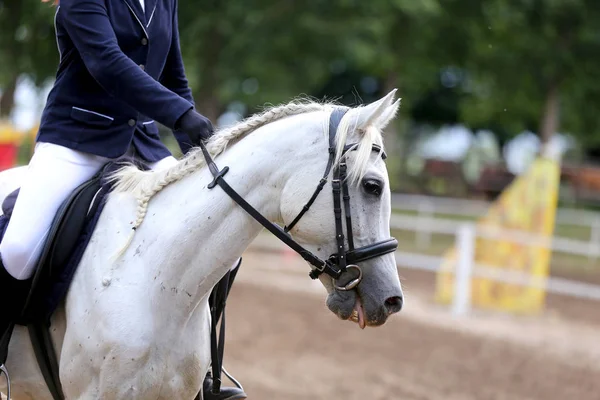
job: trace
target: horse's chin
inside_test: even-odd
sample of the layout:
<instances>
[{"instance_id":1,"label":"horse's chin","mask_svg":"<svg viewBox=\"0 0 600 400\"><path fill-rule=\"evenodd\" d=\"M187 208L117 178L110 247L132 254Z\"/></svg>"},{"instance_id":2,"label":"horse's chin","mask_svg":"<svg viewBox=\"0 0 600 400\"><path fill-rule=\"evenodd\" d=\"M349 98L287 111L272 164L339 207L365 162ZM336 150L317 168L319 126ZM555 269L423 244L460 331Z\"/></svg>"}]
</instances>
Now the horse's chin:
<instances>
[{"instance_id":1,"label":"horse's chin","mask_svg":"<svg viewBox=\"0 0 600 400\"><path fill-rule=\"evenodd\" d=\"M367 326L372 327L377 327L385 324L390 314L384 311L382 306L373 308L373 303L371 307L362 300L360 293L355 290L347 291L339 291L335 290L330 292L327 298L327 305L330 310L341 319L351 321L357 323L362 330Z\"/></svg>"},{"instance_id":2,"label":"horse's chin","mask_svg":"<svg viewBox=\"0 0 600 400\"><path fill-rule=\"evenodd\" d=\"M362 330L368 325L371 325L366 317L362 302L356 290L342 292L336 290L329 294L327 301L328 308L342 320L349 320L357 323Z\"/></svg>"}]
</instances>

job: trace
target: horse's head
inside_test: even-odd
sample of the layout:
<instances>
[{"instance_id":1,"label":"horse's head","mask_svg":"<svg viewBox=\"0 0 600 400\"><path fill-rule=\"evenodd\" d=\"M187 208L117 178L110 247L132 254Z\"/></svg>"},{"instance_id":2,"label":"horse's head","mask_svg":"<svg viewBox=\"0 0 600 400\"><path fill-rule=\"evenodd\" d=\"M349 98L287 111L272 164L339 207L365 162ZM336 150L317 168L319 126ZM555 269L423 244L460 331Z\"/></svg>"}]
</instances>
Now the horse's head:
<instances>
[{"instance_id":1,"label":"horse's head","mask_svg":"<svg viewBox=\"0 0 600 400\"><path fill-rule=\"evenodd\" d=\"M390 239L391 196L388 175L384 158L381 132L395 116L400 101L393 102L395 90L382 99L366 106L348 109L335 129L336 121L330 121L333 125L335 156L327 182L306 213L295 224L294 222L303 206L313 195L325 168L329 155L326 147L321 146L323 162L306 166L306 171L299 171L287 184L282 194L281 215L287 226L292 225L291 233L294 238L312 252L326 260L332 254L338 266L349 265L337 280L323 273L319 277L328 292L327 306L341 319L353 319L362 327L383 325L389 316L402 308L403 296L394 255L391 251L395 249L396 241ZM341 178L339 186L340 196L336 196L337 178ZM334 208L338 208L339 217L336 222ZM350 210L350 219L348 219L348 205Z\"/></svg>"}]
</instances>

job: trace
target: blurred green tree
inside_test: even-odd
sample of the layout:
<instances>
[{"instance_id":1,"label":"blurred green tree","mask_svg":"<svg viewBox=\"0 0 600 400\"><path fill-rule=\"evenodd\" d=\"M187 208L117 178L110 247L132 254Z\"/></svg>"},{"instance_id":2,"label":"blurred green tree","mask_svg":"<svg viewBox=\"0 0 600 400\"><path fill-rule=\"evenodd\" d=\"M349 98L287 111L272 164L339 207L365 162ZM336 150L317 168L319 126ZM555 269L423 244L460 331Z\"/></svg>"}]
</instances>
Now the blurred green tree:
<instances>
[{"instance_id":1,"label":"blurred green tree","mask_svg":"<svg viewBox=\"0 0 600 400\"><path fill-rule=\"evenodd\" d=\"M308 0L301 2L291 0L203 1L179 0L179 18L183 53L188 74L199 109L213 120L233 102L241 102L243 113L254 112L259 105L284 101L301 94L334 97L347 104L370 101L397 86L403 101L399 123L389 129L390 142L403 137L393 132L412 118L425 123L464 122L475 128L490 128L505 135L516 134L526 128L538 131L544 139L553 131L569 131L577 134L586 146L600 146L600 134L594 105L600 103L600 71L598 65L600 5L596 0L374 0L369 2L354 0ZM36 0L0 0L0 59L5 61L0 69L0 116L11 113L18 76L29 75L39 84L54 75L58 61L53 24L54 7Z\"/></svg>"},{"instance_id":2,"label":"blurred green tree","mask_svg":"<svg viewBox=\"0 0 600 400\"><path fill-rule=\"evenodd\" d=\"M0 118L10 115L14 104L14 93L20 76L28 75L38 86L55 73L58 57L54 35L53 16L55 8L38 0L0 0L0 59L3 60L0 70L0 86L2 93L0 100Z\"/></svg>"},{"instance_id":3,"label":"blurred green tree","mask_svg":"<svg viewBox=\"0 0 600 400\"><path fill-rule=\"evenodd\" d=\"M290 100L290 96L309 95L318 87L324 85L330 75L331 63L344 54L339 42L347 33L343 29L345 14L340 12L339 1L311 0L300 2L288 0L284 1L256 0L229 2L211 0L198 4L191 1L181 1L179 11L180 30L182 35L182 49L190 80L199 109L213 119L223 111L227 104L233 101L240 101L251 107L268 102L275 103Z\"/></svg>"},{"instance_id":4,"label":"blurred green tree","mask_svg":"<svg viewBox=\"0 0 600 400\"><path fill-rule=\"evenodd\" d=\"M422 96L437 85L441 54L432 46L437 33L437 26L435 22L440 16L441 8L438 0L373 0L368 2L353 0L339 0L340 7L346 15L343 33L340 38L340 44L344 46L346 61L377 82L377 95L385 94L394 88L398 88L398 97L403 98L398 118L386 130L385 142L388 153L393 155L388 161L388 169L392 189L396 190L406 169L412 142L416 139L413 134L418 131L411 128L411 113Z\"/></svg>"},{"instance_id":5,"label":"blurred green tree","mask_svg":"<svg viewBox=\"0 0 600 400\"><path fill-rule=\"evenodd\" d=\"M517 135L523 128L537 131L544 143L555 132L569 131L588 144L600 143L600 132L591 100L598 101L600 93L600 86L598 64L600 52L600 35L597 28L600 23L600 3L594 0L486 0L481 2L469 0L444 0L445 10L456 17L457 28L466 39L465 45L468 50L464 65L468 73L466 88L471 95L461 101L461 118L472 124L498 124ZM462 14L466 9L469 13L466 19Z\"/></svg>"},{"instance_id":6,"label":"blurred green tree","mask_svg":"<svg viewBox=\"0 0 600 400\"><path fill-rule=\"evenodd\" d=\"M348 60L369 75L378 79L381 84L380 93L386 93L397 87L403 100L403 108L410 108L411 101L437 83L434 78L440 69L436 53L430 46L437 28L434 24L441 10L438 0L423 0L418 2L410 0L375 0L368 2L347 0L338 2L347 15L346 28L341 36L346 52Z\"/></svg>"}]
</instances>

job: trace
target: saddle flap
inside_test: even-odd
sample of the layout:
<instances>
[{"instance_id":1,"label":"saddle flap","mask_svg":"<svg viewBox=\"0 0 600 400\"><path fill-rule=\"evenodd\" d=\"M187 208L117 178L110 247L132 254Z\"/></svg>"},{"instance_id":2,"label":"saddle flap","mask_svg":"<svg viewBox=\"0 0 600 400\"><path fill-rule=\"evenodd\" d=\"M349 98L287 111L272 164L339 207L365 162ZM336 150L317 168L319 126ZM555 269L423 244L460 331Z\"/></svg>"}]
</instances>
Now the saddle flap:
<instances>
[{"instance_id":1,"label":"saddle flap","mask_svg":"<svg viewBox=\"0 0 600 400\"><path fill-rule=\"evenodd\" d=\"M10 217L14 208L16 201L17 198L21 188L17 188L5 198L2 204L2 210L4 215L8 217Z\"/></svg>"}]
</instances>

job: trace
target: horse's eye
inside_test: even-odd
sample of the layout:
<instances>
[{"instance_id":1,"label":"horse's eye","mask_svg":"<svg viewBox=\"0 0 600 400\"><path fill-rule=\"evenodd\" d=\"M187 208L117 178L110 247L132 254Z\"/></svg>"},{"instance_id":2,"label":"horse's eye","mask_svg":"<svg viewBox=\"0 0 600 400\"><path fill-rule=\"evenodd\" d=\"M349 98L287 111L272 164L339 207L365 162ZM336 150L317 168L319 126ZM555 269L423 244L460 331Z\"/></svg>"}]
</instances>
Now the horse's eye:
<instances>
[{"instance_id":1,"label":"horse's eye","mask_svg":"<svg viewBox=\"0 0 600 400\"><path fill-rule=\"evenodd\" d=\"M363 182L363 187L366 193L377 196L381 196L383 188L383 184L381 181L374 179L365 179Z\"/></svg>"}]
</instances>

